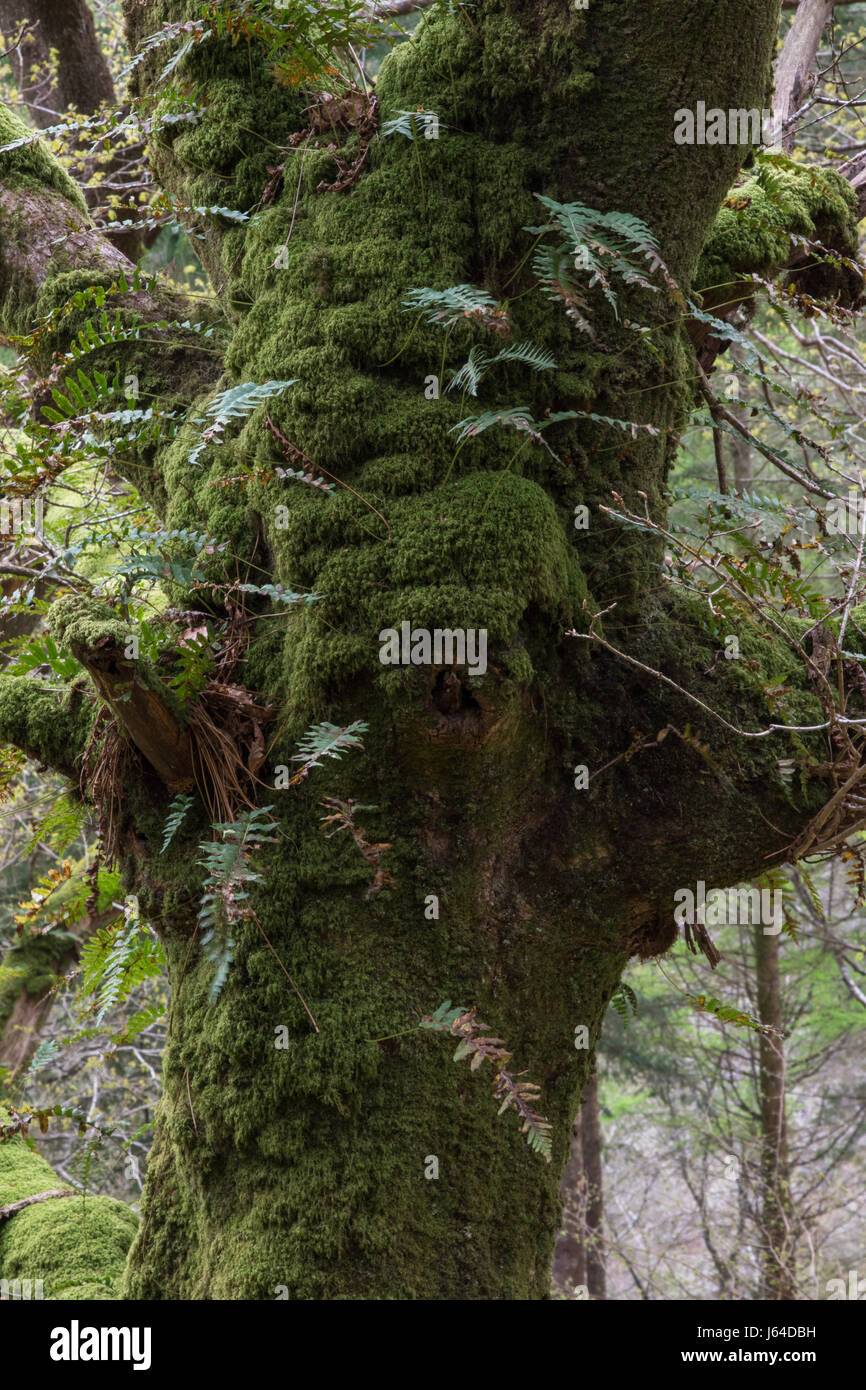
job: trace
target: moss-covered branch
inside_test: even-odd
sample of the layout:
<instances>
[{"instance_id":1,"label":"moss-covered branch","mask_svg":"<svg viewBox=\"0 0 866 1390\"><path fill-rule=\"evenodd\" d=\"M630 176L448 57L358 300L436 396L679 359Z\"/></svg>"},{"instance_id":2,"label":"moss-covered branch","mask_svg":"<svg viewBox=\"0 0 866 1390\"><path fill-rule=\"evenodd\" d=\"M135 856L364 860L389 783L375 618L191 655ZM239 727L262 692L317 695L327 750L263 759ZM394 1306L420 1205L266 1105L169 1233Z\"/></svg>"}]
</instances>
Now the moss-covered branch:
<instances>
[{"instance_id":1,"label":"moss-covered branch","mask_svg":"<svg viewBox=\"0 0 866 1390\"><path fill-rule=\"evenodd\" d=\"M770 279L787 271L800 292L853 307L862 295L862 277L851 267L859 252L858 222L863 214L853 184L837 172L793 164L781 155L766 155L757 172L737 183L718 214L703 249L695 281L704 307L723 320L731 318L739 307L752 305L758 291L752 276ZM704 371L710 371L721 344L705 323L693 322L688 331Z\"/></svg>"},{"instance_id":2,"label":"moss-covered branch","mask_svg":"<svg viewBox=\"0 0 866 1390\"><path fill-rule=\"evenodd\" d=\"M77 780L80 774L80 762L89 739L97 710L97 704L82 685L76 684L69 690L58 690L32 678L2 676L0 680L0 742L16 746L37 761Z\"/></svg>"},{"instance_id":3,"label":"moss-covered branch","mask_svg":"<svg viewBox=\"0 0 866 1390\"><path fill-rule=\"evenodd\" d=\"M162 686L150 673L145 662L124 655L129 644L129 628L107 604L77 596L67 596L53 604L48 625L58 641L67 646L91 677L98 692L137 747L170 791L188 791L194 784L189 735L168 703Z\"/></svg>"},{"instance_id":4,"label":"moss-covered branch","mask_svg":"<svg viewBox=\"0 0 866 1390\"><path fill-rule=\"evenodd\" d=\"M7 334L26 334L35 323L68 302L73 294L91 285L114 286L133 280L133 267L121 250L92 226L80 191L38 138L11 112L0 104L0 146L15 146L0 152L0 329ZM199 336L174 329L169 335L158 328L159 322L202 318L202 307L152 281L114 296L113 307L156 325L150 339L111 345L112 370L123 360L124 370L136 373L152 402L161 395L190 399L222 370L212 344L205 351ZM53 321L50 333L44 334L36 358L38 368L48 372L53 353L67 350L87 314L69 313ZM98 366L101 360L97 353L92 360Z\"/></svg>"}]
</instances>

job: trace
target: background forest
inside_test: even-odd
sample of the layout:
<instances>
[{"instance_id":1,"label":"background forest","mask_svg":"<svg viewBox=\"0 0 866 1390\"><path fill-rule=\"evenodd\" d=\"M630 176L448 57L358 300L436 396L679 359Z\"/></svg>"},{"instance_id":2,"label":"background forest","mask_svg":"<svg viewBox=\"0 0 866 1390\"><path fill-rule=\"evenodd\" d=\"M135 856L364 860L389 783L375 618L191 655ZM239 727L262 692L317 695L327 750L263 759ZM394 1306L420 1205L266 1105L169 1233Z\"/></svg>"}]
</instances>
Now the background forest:
<instances>
[{"instance_id":1,"label":"background forest","mask_svg":"<svg viewBox=\"0 0 866 1390\"><path fill-rule=\"evenodd\" d=\"M849 1297L849 1271L860 1271L866 1299L866 869L866 830L857 830L843 854L814 853L793 869L771 865L759 885L782 895L781 933L724 923L711 929L718 965L679 941L664 958L631 963L608 1013L593 1081L576 1118L563 1190L564 1216L553 1269L553 1297L657 1300ZM163 1051L171 1017L161 945L98 855L98 825L67 792L65 780L7 750L3 755L0 814L0 949L52 935L25 1037L3 1000L14 1000L14 964L0 968L0 1056L8 1093L37 1110L58 1105L113 1133L110 1138L76 1123L51 1126L39 1146L64 1182L137 1204L146 1173ZM821 598L853 583L862 561L863 535L828 534L826 481L840 457L846 470L840 488L861 503L866 491L866 366L863 319L770 277L758 309L734 322L731 347L716 363L712 389L685 433L671 484L670 567L698 584L699 559L733 565L751 600L779 612L819 613ZM78 667L41 626L53 594L95 582L134 613L145 634L170 602L159 580L177 564L194 572L201 538L190 535L154 551L154 516L105 458L71 467L48 489L42 539L0 549L2 662L12 674L41 673L61 686ZM194 220L154 191L145 168L139 130L122 128L128 65L119 0L90 4L106 69L94 100L69 110L56 89L56 53L38 51L11 0L0 5L5 54L0 70L0 98L44 135L85 193L92 213L148 274L161 273L189 295L208 296L210 286L197 251ZM840 5L820 44L815 87L797 115L796 142L785 156L805 165L838 165L866 150L866 4ZM211 632L193 629L176 682L194 691L212 668ZM750 169L772 205L781 177L772 155L759 154ZM7 460L17 458L17 424L6 416L2 444ZM384 47L357 55L372 85ZM635 728L627 759L643 751L650 730ZM7 342L0 359L11 377L18 348ZM861 637L849 631L850 653L864 660ZM700 716L684 735L701 745ZM728 215L743 215L733 189ZM793 11L783 11L780 48ZM418 15L402 20L410 37ZM768 708L786 693L768 691Z\"/></svg>"}]
</instances>

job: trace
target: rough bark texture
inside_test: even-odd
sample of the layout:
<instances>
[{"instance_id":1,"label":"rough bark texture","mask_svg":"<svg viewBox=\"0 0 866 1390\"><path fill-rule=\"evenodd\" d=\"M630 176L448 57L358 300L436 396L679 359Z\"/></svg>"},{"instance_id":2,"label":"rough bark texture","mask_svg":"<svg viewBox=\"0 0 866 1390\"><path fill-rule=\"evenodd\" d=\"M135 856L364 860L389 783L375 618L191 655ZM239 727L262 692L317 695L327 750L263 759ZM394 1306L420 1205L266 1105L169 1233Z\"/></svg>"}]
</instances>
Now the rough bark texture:
<instances>
[{"instance_id":1,"label":"rough bark texture","mask_svg":"<svg viewBox=\"0 0 866 1390\"><path fill-rule=\"evenodd\" d=\"M595 1043L625 960L672 944L674 890L699 878L720 887L757 873L824 799L819 785L787 791L776 762L808 746L785 737L748 745L708 719L700 728L711 757L674 735L576 792L574 765L603 766L643 734L694 723L694 708L661 684L563 634L615 600L607 635L745 727L765 724L764 683L789 685L788 721L819 724L823 712L795 655L743 630L740 647L757 668L722 660L702 609L658 594L656 543L600 517L613 489L663 515L665 481L693 389L688 342L678 324L659 329L653 355L624 321L670 323L669 303L632 292L596 324L603 347L580 336L556 305L529 292L527 225L541 221L536 192L644 217L677 279L688 289L744 149L673 144L673 111L708 98L722 107L766 107L778 2L597 0L584 12L551 0L484 0L467 14L435 14L386 62L377 87L381 121L423 106L447 122L437 141L376 140L351 192L318 192L336 177L332 153L288 138L309 128L308 97L272 82L257 50L205 43L184 61L184 78L207 85L208 109L196 127L168 127L152 154L157 177L186 205L256 206L270 180L271 140L287 146L285 187L251 227L235 230L209 218L203 254L231 323L223 383L299 379L269 410L293 447L361 493L388 523L346 489L331 497L297 485L220 486L243 458L269 469L281 459L260 415L191 464L201 427L191 424L128 470L170 527L204 527L234 555L211 562L211 578L231 578L253 558L278 582L325 596L290 621L256 626L243 679L280 709L279 737L259 775L270 785L310 722L367 720L366 750L317 771L298 788L271 792L283 839L260 858L267 884L253 899L260 920L238 929L234 963L217 1004L207 1002L211 971L195 940L195 843L208 834L202 814L158 857L168 796L133 778L127 788L126 821L137 849L126 876L166 944L174 1003L163 1098L126 1293L141 1298L330 1298L529 1299L546 1297L567 1136L593 1057L573 1046L579 1024ZM453 457L459 401L424 399L424 378L440 369L444 337L431 326L408 338L407 291L470 282L512 299L513 342L531 339L556 354L555 373L508 369L507 398L534 411L574 408L651 423L662 432L633 438L581 420L547 434L559 458L492 428ZM477 1008L543 1091L542 1107L554 1124L554 1163L545 1165L493 1105L484 1078L451 1061L447 1041L405 1030L446 998ZM423 628L487 628L490 666L483 677L380 664L378 633L406 621ZM368 839L387 842L390 885L370 895L371 868L347 838L327 839L316 825L324 795L364 802ZM52 744L46 705L30 704L19 683L0 687L0 736ZM821 207L850 238L853 200L831 179L791 203L799 226ZM199 7L162 1L126 6L133 42ZM187 360L180 390L201 414L211 383ZM63 266L60 286L47 279L39 303L56 303L91 272ZM63 712L81 749L93 720L93 704ZM161 362L135 359L157 397L170 394ZM473 338L467 328L452 334L446 364L460 365ZM315 1031L267 943L292 974L318 1023ZM747 252L722 226L716 261ZM592 509L588 533L571 525L577 503ZM145 89L165 59L136 69ZM428 1155L439 1158L439 1179L424 1179ZM429 895L439 898L439 920L424 917ZM290 510L287 530L275 524L277 502Z\"/></svg>"}]
</instances>

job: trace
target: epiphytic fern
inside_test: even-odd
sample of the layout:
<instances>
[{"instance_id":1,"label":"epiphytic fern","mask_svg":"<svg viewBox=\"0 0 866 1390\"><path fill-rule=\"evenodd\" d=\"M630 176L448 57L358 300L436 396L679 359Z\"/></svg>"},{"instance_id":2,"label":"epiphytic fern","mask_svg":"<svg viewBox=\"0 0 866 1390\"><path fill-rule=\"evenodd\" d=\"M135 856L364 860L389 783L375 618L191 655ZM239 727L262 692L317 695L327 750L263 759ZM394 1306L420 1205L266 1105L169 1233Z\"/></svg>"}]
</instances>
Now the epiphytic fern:
<instances>
[{"instance_id":1,"label":"epiphytic fern","mask_svg":"<svg viewBox=\"0 0 866 1390\"><path fill-rule=\"evenodd\" d=\"M90 1006L96 1013L96 1025L101 1025L107 1013L128 996L136 986L161 974L166 964L161 944L147 924L140 920L137 899L130 896L123 905L116 905L123 920L118 926L100 929L84 943L81 952L82 984L82 999L94 1001Z\"/></svg>"},{"instance_id":2,"label":"epiphytic fern","mask_svg":"<svg viewBox=\"0 0 866 1390\"><path fill-rule=\"evenodd\" d=\"M618 316L614 281L656 292L659 287L648 276L659 272L671 298L684 310L685 300L661 257L657 239L646 224L636 217L621 212L603 213L579 203L562 204L544 195L535 194L550 215L547 224L525 228L540 237L558 233L557 246L543 245L536 253L532 268L548 294L568 302L570 296L580 308L586 306L573 272L589 272L588 288L599 287ZM571 314L584 329L587 325L577 312Z\"/></svg>"},{"instance_id":3,"label":"epiphytic fern","mask_svg":"<svg viewBox=\"0 0 866 1390\"><path fill-rule=\"evenodd\" d=\"M404 308L419 310L427 322L440 324L447 329L462 321L477 324L506 338L510 331L507 318L504 311L489 293L467 284L461 284L441 290L424 287L410 291L403 301Z\"/></svg>"},{"instance_id":4,"label":"epiphytic fern","mask_svg":"<svg viewBox=\"0 0 866 1390\"><path fill-rule=\"evenodd\" d=\"M687 994L686 1001L696 1012L710 1014L721 1022L749 1029L759 1033L766 1033L774 1031L769 1025L762 1024L758 1019L738 1009L734 1006L726 1005L713 996Z\"/></svg>"},{"instance_id":5,"label":"epiphytic fern","mask_svg":"<svg viewBox=\"0 0 866 1390\"><path fill-rule=\"evenodd\" d=\"M447 389L464 391L476 397L478 387L487 371L493 366L500 363L519 362L537 371L548 370L556 367L555 359L549 352L528 341L520 344L501 349L498 353L490 354L477 344L472 347L467 362L454 373Z\"/></svg>"},{"instance_id":6,"label":"epiphytic fern","mask_svg":"<svg viewBox=\"0 0 866 1390\"><path fill-rule=\"evenodd\" d=\"M481 1036L490 1031L489 1026L477 1020L475 1008L452 1008L449 999L433 1013L422 1018L420 1026L430 1030L449 1033L461 1039L454 1056L455 1061L470 1057L470 1069L476 1071L486 1059L494 1069L494 1097L499 1103L499 1115L513 1108L521 1122L521 1132L525 1134L530 1147L550 1162L552 1156L551 1123L533 1109L541 1090L535 1083L522 1081L505 1068L512 1055L506 1050L502 1039Z\"/></svg>"},{"instance_id":7,"label":"epiphytic fern","mask_svg":"<svg viewBox=\"0 0 866 1390\"><path fill-rule=\"evenodd\" d=\"M292 761L298 761L303 765L292 778L289 785L294 785L303 779L326 758L339 759L344 751L351 748L363 748L360 735L368 730L368 725L362 721L355 721L351 725L341 728L325 721L310 728L299 741L298 745L300 752L292 757Z\"/></svg>"},{"instance_id":8,"label":"epiphytic fern","mask_svg":"<svg viewBox=\"0 0 866 1390\"><path fill-rule=\"evenodd\" d=\"M164 853L178 831L194 801L194 797L178 794L172 801L165 821L163 842L160 853Z\"/></svg>"},{"instance_id":9,"label":"epiphytic fern","mask_svg":"<svg viewBox=\"0 0 866 1390\"><path fill-rule=\"evenodd\" d=\"M330 813L321 820L322 825L334 824L334 829L329 833L329 838L343 829L349 830L357 849L374 870L374 876L365 896L369 899L378 894L383 887L393 883L393 877L380 863L383 854L393 847L389 842L370 843L367 839L364 827L356 823L355 816L364 811L375 811L377 807L356 803L351 799L344 801L337 798L325 797L321 803Z\"/></svg>"},{"instance_id":10,"label":"epiphytic fern","mask_svg":"<svg viewBox=\"0 0 866 1390\"><path fill-rule=\"evenodd\" d=\"M198 926L203 932L201 940L203 953L213 969L209 990L209 1003L215 1003L223 987L235 950L234 928L240 923L256 919L249 901L248 885L260 881L262 876L254 870L250 861L252 851L275 840L274 827L267 814L273 808L269 806L246 812L237 822L215 823L212 830L221 838L199 844L200 856L198 862L207 870L198 915Z\"/></svg>"},{"instance_id":11,"label":"epiphytic fern","mask_svg":"<svg viewBox=\"0 0 866 1390\"><path fill-rule=\"evenodd\" d=\"M634 990L622 980L610 999L610 1006L617 1012L623 1023L627 1023L631 1014L636 1016L638 1011L638 1001Z\"/></svg>"},{"instance_id":12,"label":"epiphytic fern","mask_svg":"<svg viewBox=\"0 0 866 1390\"><path fill-rule=\"evenodd\" d=\"M286 380L273 380L261 383L246 382L233 387L220 394L206 409L206 416L210 418L211 424L200 418L197 422L206 426L201 435L201 441L189 456L190 463L197 463L206 444L220 444L226 427L229 422L249 415L267 400L296 384L297 379Z\"/></svg>"}]
</instances>

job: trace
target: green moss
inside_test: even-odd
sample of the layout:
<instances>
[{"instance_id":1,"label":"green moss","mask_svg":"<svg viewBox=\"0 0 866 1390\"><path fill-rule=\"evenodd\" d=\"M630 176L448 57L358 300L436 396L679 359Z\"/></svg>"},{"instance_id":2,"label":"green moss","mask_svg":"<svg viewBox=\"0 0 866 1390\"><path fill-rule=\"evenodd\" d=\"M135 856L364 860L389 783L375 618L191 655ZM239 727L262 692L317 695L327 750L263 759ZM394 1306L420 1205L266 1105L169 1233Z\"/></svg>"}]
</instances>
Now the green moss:
<instances>
[{"instance_id":1,"label":"green moss","mask_svg":"<svg viewBox=\"0 0 866 1390\"><path fill-rule=\"evenodd\" d=\"M77 778L80 772L79 761L86 746L97 711L97 704L84 693L80 685L74 685L68 693L44 687L42 683L27 677L4 677L0 683L0 739L21 748L31 756Z\"/></svg>"},{"instance_id":2,"label":"green moss","mask_svg":"<svg viewBox=\"0 0 866 1390\"><path fill-rule=\"evenodd\" d=\"M745 152L721 148L708 159L673 144L674 110L718 81L746 105L764 105L775 16L722 2L698 21L676 8L682 62L662 95L657 74L672 71L671 25L646 25L636 2L569 14L492 0L478 13L434 14L385 65L377 86L382 124L402 109L439 112L438 141L374 140L358 183L342 195L317 192L337 171L327 149L288 152L284 190L246 230L208 229L210 263L238 320L226 360L229 382L298 379L267 411L294 448L341 482L332 497L296 482L219 486L243 467L266 473L287 462L259 411L189 463L199 433L190 426L161 454L168 524L207 527L285 585L323 595L320 603L256 624L244 677L281 707L278 734L260 775L280 821L281 845L260 857L265 886L252 897L259 920L237 928L234 962L217 1005L208 1004L211 965L192 947L196 826L188 826L142 890L142 910L161 926L177 994L157 1134L144 1197L150 1225L133 1248L124 1291L132 1297L273 1299L282 1285L293 1299L413 1298L520 1299L545 1297L566 1136L591 1058L574 1047L574 1028L585 1023L595 1041L645 905L661 910L696 872L710 884L737 881L779 843L756 809L782 829L801 823L810 801L784 790L776 762L788 739L747 747L630 666L563 635L611 601L607 632L747 728L768 717L763 685L771 675L805 688L788 657L762 656L750 633L742 641L760 670L710 668L714 641L692 606L655 600L657 548L602 517L613 488L663 514L665 477L691 396L689 350L663 296L628 296L619 317L592 301L600 343L579 335L561 308L532 291L527 226L541 220L534 192L641 215L659 236L666 261L687 290L712 220ZM198 127L169 137L158 157L174 189L242 207L266 182L247 129L255 85L204 45L190 72L215 72L214 102ZM407 1029L445 998L475 1005L541 1089L557 1139L550 1169L530 1153L510 1116L497 1119L485 1079L452 1062L449 1042ZM549 348L556 372L508 367L463 402L443 388L482 334L464 323L450 333L414 321L402 303L411 288L473 283L508 301L513 338ZM415 626L487 628L490 668L444 700L441 672L381 665L378 632L407 620ZM300 789L269 791L308 722L365 720L365 750L316 771ZM539 421L547 410L593 411L654 426L635 435L580 418L544 432L552 452L518 431L490 427L457 450L454 426L472 412L520 404ZM352 797L393 881L371 895L372 869L347 835L327 838L316 825L324 796ZM158 852L162 816L136 802L136 828ZM574 765L612 761L617 770L575 793ZM653 752L623 759L637 727L647 737L675 725ZM624 320L654 325L653 352ZM590 507L590 531L574 530L575 505ZM287 138L304 125L286 95ZM268 943L316 1016L314 1028ZM666 172L640 177L650 148ZM440 1158L440 1180L423 1178L428 1154ZM424 917L429 895L439 898L439 920ZM439 400L424 395L430 376L440 376ZM290 1046L275 1048L275 1028L285 1025ZM622 36L640 30L639 54Z\"/></svg>"},{"instance_id":3,"label":"green moss","mask_svg":"<svg viewBox=\"0 0 866 1390\"><path fill-rule=\"evenodd\" d=\"M673 143L674 109L715 89L763 106L775 18L765 6L668 7L674 24L646 23L643 0L581 11L491 0L475 12L435 13L385 65L377 87L381 121L420 106L441 115L438 141L374 140L356 186L337 195L317 191L337 173L331 151L288 143L304 126L301 94L267 87L256 52L202 43L182 72L209 85L207 110L197 126L166 131L154 156L158 172L182 201L254 207L277 155L256 131L285 142L286 186L250 227L232 230L208 217L203 254L236 322L222 383L298 379L267 408L299 458L340 480L333 497L295 481L221 485L244 469L266 474L288 462L259 410L191 460L214 383L193 402L188 423L157 457L150 482L168 526L204 528L229 547L223 569L323 595L315 605L256 623L242 676L280 710L260 776L281 840L257 858L256 919L237 924L233 963L217 1004L209 1003L212 969L193 937L201 884L194 846L208 833L203 809L160 855L165 808L133 780L125 808L157 867L125 866L131 889L165 940L175 1005L146 1196L147 1219L130 1255L127 1297L293 1299L531 1299L545 1297L566 1140L592 1053L574 1048L575 1028L586 1025L594 1045L642 914L672 905L675 888L699 875L711 886L745 877L808 812L814 793L786 792L776 763L789 738L745 745L645 673L564 635L610 602L606 633L745 728L766 720L765 682L790 681L790 711L810 715L813 702L795 662L742 633L757 670L712 661L717 640L694 605L659 599L656 543L604 520L613 489L663 515L665 478L691 398L691 356L666 298L623 291L618 316L593 299L597 343L578 332L559 305L534 292L527 227L541 219L533 192L641 215L659 237L666 261L687 290L715 213L745 152L684 150ZM475 1006L541 1090L556 1139L550 1168L529 1151L512 1116L497 1118L488 1079L451 1060L451 1042L412 1028L445 998ZM416 326L402 303L410 289L472 283L509 302L512 339L549 348L556 371L505 367L465 401L443 389L476 341L497 346L476 327ZM378 632L406 621L424 627L485 627L489 667L482 677L381 665ZM365 721L364 746L284 792L273 785L308 723ZM548 410L590 412L653 426L635 434L580 417L544 431L549 450L525 432L492 426L457 449L454 427L471 412L519 405L540 422ZM318 823L327 796L354 799L369 843L383 844L384 887L349 835L327 836ZM57 633L86 645L115 633L112 616L73 601L58 606ZM146 7L148 25L188 16L192 8L175 0ZM573 768L584 762L611 772L576 793ZM636 732L657 739L652 749L625 758ZM588 533L572 525L578 503L591 509ZM353 132L334 138L348 158L358 147ZM654 327L652 350L626 319ZM429 1154L440 1159L439 1180L424 1179ZM424 394L430 376L440 377L439 399Z\"/></svg>"},{"instance_id":4,"label":"green moss","mask_svg":"<svg viewBox=\"0 0 866 1390\"><path fill-rule=\"evenodd\" d=\"M717 216L712 231L703 250L696 279L696 287L716 303L746 275L754 273L761 275L774 274L792 258L791 234L819 241L830 250L854 258L858 249L858 208L856 191L840 175L810 166L799 166L778 157L764 156L755 175L739 181Z\"/></svg>"},{"instance_id":5,"label":"green moss","mask_svg":"<svg viewBox=\"0 0 866 1390\"><path fill-rule=\"evenodd\" d=\"M6 186L12 188L24 184L30 187L51 189L66 199L82 212L86 213L86 204L79 188L41 141L35 138L35 132L24 124L9 108L3 105L0 109L0 147L30 137L27 143L0 154L0 176Z\"/></svg>"},{"instance_id":6,"label":"green moss","mask_svg":"<svg viewBox=\"0 0 866 1390\"><path fill-rule=\"evenodd\" d=\"M127 1205L106 1197L48 1199L25 1208L0 1223L0 1280L42 1280L46 1300L108 1299L117 1297L118 1280L137 1225L137 1218ZM0 1207L49 1190L68 1190L43 1157L19 1137L0 1144Z\"/></svg>"},{"instance_id":7,"label":"green moss","mask_svg":"<svg viewBox=\"0 0 866 1390\"><path fill-rule=\"evenodd\" d=\"M49 616L50 631L59 643L70 648L92 650L103 643L125 646L130 632L129 623L120 618L116 609L101 601L76 594L62 597L52 604Z\"/></svg>"}]
</instances>

